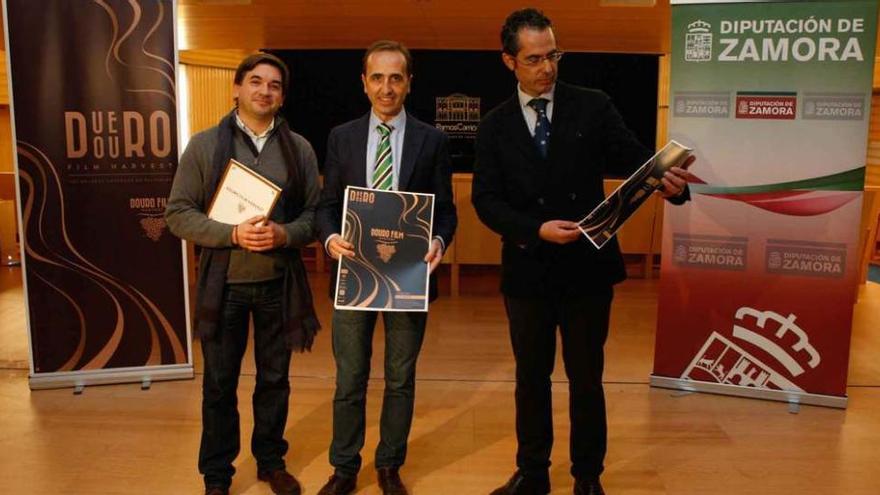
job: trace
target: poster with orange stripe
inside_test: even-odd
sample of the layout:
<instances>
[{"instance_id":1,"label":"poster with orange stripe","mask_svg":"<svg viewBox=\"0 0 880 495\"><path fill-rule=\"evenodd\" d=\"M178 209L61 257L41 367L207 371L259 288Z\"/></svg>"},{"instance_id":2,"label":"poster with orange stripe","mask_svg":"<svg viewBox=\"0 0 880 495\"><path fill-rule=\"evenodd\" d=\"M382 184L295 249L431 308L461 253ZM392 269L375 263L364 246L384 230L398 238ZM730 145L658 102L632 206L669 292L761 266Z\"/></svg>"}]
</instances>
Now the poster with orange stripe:
<instances>
[{"instance_id":1,"label":"poster with orange stripe","mask_svg":"<svg viewBox=\"0 0 880 495\"><path fill-rule=\"evenodd\" d=\"M392 190L384 190L347 186L345 192L342 237L353 245L354 257L343 256L337 266L334 308L341 310L380 311L428 311L430 269L424 258L431 245L435 196L431 194Z\"/></svg>"},{"instance_id":2,"label":"poster with orange stripe","mask_svg":"<svg viewBox=\"0 0 880 495\"><path fill-rule=\"evenodd\" d=\"M845 407L850 337L858 268L858 243L876 33L877 2L869 0L793 2L750 2L673 0L669 137L697 150L690 186L692 202L680 208L668 208L665 213L657 336L652 385L841 407Z\"/></svg>"},{"instance_id":3,"label":"poster with orange stripe","mask_svg":"<svg viewBox=\"0 0 880 495\"><path fill-rule=\"evenodd\" d=\"M31 351L30 386L36 388L192 377L192 369L181 242L166 229L163 212L177 163L176 80L176 54L174 36L174 4L171 0L153 1L96 0L71 2L63 0L8 0L4 2L22 239L24 280Z\"/></svg>"}]
</instances>

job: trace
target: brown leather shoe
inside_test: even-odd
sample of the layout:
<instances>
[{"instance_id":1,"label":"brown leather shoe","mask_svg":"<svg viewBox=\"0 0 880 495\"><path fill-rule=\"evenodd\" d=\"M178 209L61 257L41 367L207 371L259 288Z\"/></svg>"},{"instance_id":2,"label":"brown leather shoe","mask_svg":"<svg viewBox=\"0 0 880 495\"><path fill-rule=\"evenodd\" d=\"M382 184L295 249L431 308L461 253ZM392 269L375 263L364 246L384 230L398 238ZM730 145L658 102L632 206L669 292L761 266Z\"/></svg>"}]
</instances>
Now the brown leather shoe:
<instances>
[{"instance_id":1,"label":"brown leather shoe","mask_svg":"<svg viewBox=\"0 0 880 495\"><path fill-rule=\"evenodd\" d=\"M293 475L289 473L284 469L278 469L273 471L264 471L258 472L258 479L269 483L271 490L277 495L300 495L302 491L300 484Z\"/></svg>"},{"instance_id":2,"label":"brown leather shoe","mask_svg":"<svg viewBox=\"0 0 880 495\"><path fill-rule=\"evenodd\" d=\"M506 484L492 491L490 495L547 495L550 491L549 479L543 477L527 476L524 472L517 470Z\"/></svg>"},{"instance_id":3,"label":"brown leather shoe","mask_svg":"<svg viewBox=\"0 0 880 495\"><path fill-rule=\"evenodd\" d=\"M229 495L229 489L226 487L220 487L215 486L211 487L206 487L205 491L205 495Z\"/></svg>"},{"instance_id":4,"label":"brown leather shoe","mask_svg":"<svg viewBox=\"0 0 880 495\"><path fill-rule=\"evenodd\" d=\"M318 493L318 495L347 495L353 492L356 487L356 477L342 477L335 474L329 478L327 483L322 487Z\"/></svg>"},{"instance_id":5,"label":"brown leather shoe","mask_svg":"<svg viewBox=\"0 0 880 495\"><path fill-rule=\"evenodd\" d=\"M409 495L409 493L402 481L399 475L399 468L395 467L384 467L377 470L378 483L384 495Z\"/></svg>"},{"instance_id":6,"label":"brown leather shoe","mask_svg":"<svg viewBox=\"0 0 880 495\"><path fill-rule=\"evenodd\" d=\"M598 477L593 478L578 478L575 480L574 491L574 495L605 495L604 491Z\"/></svg>"}]
</instances>

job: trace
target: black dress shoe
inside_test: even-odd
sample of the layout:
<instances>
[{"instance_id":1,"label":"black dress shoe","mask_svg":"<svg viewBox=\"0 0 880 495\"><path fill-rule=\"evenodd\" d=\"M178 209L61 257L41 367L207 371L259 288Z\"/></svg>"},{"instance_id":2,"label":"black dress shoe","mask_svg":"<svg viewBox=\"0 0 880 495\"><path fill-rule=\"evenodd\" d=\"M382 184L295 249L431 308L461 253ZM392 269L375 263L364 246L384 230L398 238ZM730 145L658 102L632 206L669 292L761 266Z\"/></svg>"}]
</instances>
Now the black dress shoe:
<instances>
[{"instance_id":1,"label":"black dress shoe","mask_svg":"<svg viewBox=\"0 0 880 495\"><path fill-rule=\"evenodd\" d=\"M319 490L318 495L347 495L353 492L356 487L356 477L342 477L335 474L329 478L327 483Z\"/></svg>"},{"instance_id":2,"label":"black dress shoe","mask_svg":"<svg viewBox=\"0 0 880 495\"><path fill-rule=\"evenodd\" d=\"M284 468L272 471L262 471L258 472L258 479L269 483L272 491L277 495L300 495L302 491L300 484L292 474L288 473Z\"/></svg>"},{"instance_id":3,"label":"black dress shoe","mask_svg":"<svg viewBox=\"0 0 880 495\"><path fill-rule=\"evenodd\" d=\"M598 477L593 478L580 478L575 480L574 491L574 495L604 495L605 493L600 482Z\"/></svg>"},{"instance_id":4,"label":"black dress shoe","mask_svg":"<svg viewBox=\"0 0 880 495\"><path fill-rule=\"evenodd\" d=\"M214 486L210 487L206 487L205 491L205 495L229 495L229 491L228 487L223 487Z\"/></svg>"},{"instance_id":5,"label":"black dress shoe","mask_svg":"<svg viewBox=\"0 0 880 495\"><path fill-rule=\"evenodd\" d=\"M409 493L402 481L399 475L399 468L395 467L384 467L377 470L378 483L384 495L409 495Z\"/></svg>"},{"instance_id":6,"label":"black dress shoe","mask_svg":"<svg viewBox=\"0 0 880 495\"><path fill-rule=\"evenodd\" d=\"M547 495L550 491L550 485L548 477L538 476L527 476L524 472L517 470L506 484L492 491L490 495Z\"/></svg>"}]
</instances>

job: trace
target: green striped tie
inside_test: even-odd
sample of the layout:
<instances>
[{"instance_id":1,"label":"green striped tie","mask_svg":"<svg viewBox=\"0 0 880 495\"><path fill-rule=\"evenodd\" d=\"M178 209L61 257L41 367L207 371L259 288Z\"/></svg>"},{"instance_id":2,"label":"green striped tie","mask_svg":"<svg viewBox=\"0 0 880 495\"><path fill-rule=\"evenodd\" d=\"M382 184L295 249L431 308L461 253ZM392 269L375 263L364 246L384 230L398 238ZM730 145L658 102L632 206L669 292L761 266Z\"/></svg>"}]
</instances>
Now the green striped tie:
<instances>
[{"instance_id":1,"label":"green striped tie","mask_svg":"<svg viewBox=\"0 0 880 495\"><path fill-rule=\"evenodd\" d=\"M381 136L376 152L375 166L372 181L372 188L382 190L391 190L393 181L393 161L390 138L393 127L386 123L381 123L376 127Z\"/></svg>"}]
</instances>

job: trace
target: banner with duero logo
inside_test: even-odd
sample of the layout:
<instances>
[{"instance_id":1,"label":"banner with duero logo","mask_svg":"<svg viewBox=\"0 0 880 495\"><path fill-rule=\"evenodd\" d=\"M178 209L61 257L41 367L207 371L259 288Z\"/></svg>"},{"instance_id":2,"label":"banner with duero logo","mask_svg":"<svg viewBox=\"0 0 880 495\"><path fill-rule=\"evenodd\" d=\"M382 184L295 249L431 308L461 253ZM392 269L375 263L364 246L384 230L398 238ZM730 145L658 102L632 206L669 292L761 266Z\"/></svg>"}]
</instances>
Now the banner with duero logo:
<instances>
[{"instance_id":1,"label":"banner with duero logo","mask_svg":"<svg viewBox=\"0 0 880 495\"><path fill-rule=\"evenodd\" d=\"M49 1L6 0L4 4L22 234L24 279L31 354L30 386L36 388L189 377L193 376L186 303L184 258L180 241L167 231L162 214L177 164L176 69L174 2L133 0Z\"/></svg>"},{"instance_id":2,"label":"banner with duero logo","mask_svg":"<svg viewBox=\"0 0 880 495\"><path fill-rule=\"evenodd\" d=\"M653 385L839 407L845 407L852 316L858 272L858 242L876 34L877 0L850 0L791 2L753 2L673 0L669 137L695 149L697 160L691 170L691 202L680 208L666 208Z\"/></svg>"}]
</instances>

